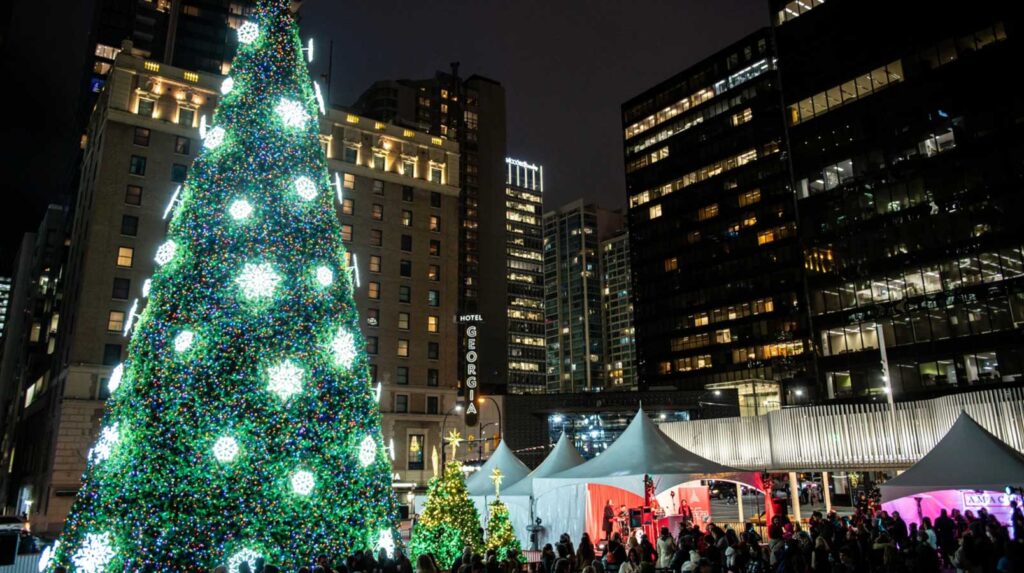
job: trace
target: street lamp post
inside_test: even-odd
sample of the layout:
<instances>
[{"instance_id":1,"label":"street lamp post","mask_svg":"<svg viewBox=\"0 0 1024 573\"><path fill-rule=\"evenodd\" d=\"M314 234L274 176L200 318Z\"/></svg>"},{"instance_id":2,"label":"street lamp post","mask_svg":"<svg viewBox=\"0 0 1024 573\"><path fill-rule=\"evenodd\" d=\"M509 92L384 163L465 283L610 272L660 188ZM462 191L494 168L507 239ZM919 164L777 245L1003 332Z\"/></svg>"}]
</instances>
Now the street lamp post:
<instances>
[{"instance_id":1,"label":"street lamp post","mask_svg":"<svg viewBox=\"0 0 1024 573\"><path fill-rule=\"evenodd\" d=\"M498 430L499 442L503 437L503 429L501 408L497 402L493 397L489 396L479 396L477 399L478 404L482 405L484 402L484 400L490 400L494 404L498 414Z\"/></svg>"},{"instance_id":2,"label":"street lamp post","mask_svg":"<svg viewBox=\"0 0 1024 573\"><path fill-rule=\"evenodd\" d=\"M442 440L444 439L444 433L448 416L453 412L462 413L462 403L457 403L445 413L442 422L440 435ZM446 451L444 446L442 443L441 452L441 461L442 471L445 466L446 460Z\"/></svg>"}]
</instances>

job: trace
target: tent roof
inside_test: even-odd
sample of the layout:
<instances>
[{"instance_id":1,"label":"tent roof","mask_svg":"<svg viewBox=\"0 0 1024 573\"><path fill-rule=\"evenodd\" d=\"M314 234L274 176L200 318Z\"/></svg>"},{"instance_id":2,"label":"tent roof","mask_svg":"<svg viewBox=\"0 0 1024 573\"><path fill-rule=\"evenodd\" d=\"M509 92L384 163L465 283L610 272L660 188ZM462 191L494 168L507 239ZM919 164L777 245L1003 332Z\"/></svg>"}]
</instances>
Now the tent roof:
<instances>
[{"instance_id":1,"label":"tent roof","mask_svg":"<svg viewBox=\"0 0 1024 573\"><path fill-rule=\"evenodd\" d=\"M555 446L541 464L528 475L507 489L502 489L503 496L532 495L533 491L533 482L535 478L547 477L577 466L583 464L585 461L568 438L564 431Z\"/></svg>"},{"instance_id":2,"label":"tent roof","mask_svg":"<svg viewBox=\"0 0 1024 573\"><path fill-rule=\"evenodd\" d=\"M950 489L964 489L994 491L1001 491L1008 485L1017 485L1024 474L1024 454L1017 451L989 432L966 413L962 412L955 423L942 439L924 456L906 471L880 486L883 501L889 501L919 493Z\"/></svg>"},{"instance_id":3,"label":"tent roof","mask_svg":"<svg viewBox=\"0 0 1024 573\"><path fill-rule=\"evenodd\" d=\"M494 486L491 480L491 473L495 467L499 468L504 476L503 487L510 487L529 474L530 470L507 446L502 440L487 461L471 476L465 482L470 495L494 495Z\"/></svg>"},{"instance_id":4,"label":"tent roof","mask_svg":"<svg viewBox=\"0 0 1024 573\"><path fill-rule=\"evenodd\" d=\"M574 483L594 483L613 485L643 495L642 478L647 473L654 479L659 493L680 483L706 475L737 472L737 470L702 457L682 447L666 435L641 409L616 441L598 456L583 464L535 482L535 491L538 486L547 488Z\"/></svg>"}]
</instances>

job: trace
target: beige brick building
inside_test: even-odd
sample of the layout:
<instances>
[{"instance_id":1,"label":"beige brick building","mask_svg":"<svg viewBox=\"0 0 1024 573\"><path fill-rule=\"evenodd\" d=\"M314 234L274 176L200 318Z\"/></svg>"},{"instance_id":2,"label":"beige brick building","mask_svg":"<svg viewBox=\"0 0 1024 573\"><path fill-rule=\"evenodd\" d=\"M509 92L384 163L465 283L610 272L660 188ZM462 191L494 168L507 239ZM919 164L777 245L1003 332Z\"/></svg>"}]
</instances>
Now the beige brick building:
<instances>
[{"instance_id":1,"label":"beige brick building","mask_svg":"<svg viewBox=\"0 0 1024 573\"><path fill-rule=\"evenodd\" d=\"M106 394L106 381L113 366L124 360L128 341L121 332L133 306L154 266L153 257L166 232L164 213L200 147L199 125L213 114L223 76L178 69L133 55L128 45L117 58L91 118L73 224L55 371L23 407L50 410L49 427L38 429L38 438L14 457L14 464L24 464L22 483L11 485L33 497L32 518L35 531L59 530L78 489L87 454L98 431ZM330 170L342 186L337 209L358 282L355 296L376 379L381 382L384 442L394 444L396 482L424 485L431 474L431 450L440 446L441 419L454 407L457 381L456 339L458 203L458 172L458 146L453 141L331 109L319 119Z\"/></svg>"}]
</instances>

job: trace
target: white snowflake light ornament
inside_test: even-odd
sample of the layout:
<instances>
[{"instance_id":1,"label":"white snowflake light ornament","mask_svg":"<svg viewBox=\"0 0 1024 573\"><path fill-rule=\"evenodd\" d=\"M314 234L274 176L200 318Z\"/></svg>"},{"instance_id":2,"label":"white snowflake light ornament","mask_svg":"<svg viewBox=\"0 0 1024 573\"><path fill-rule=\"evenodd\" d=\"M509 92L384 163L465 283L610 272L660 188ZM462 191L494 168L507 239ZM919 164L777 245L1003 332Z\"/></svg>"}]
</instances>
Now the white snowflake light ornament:
<instances>
[{"instance_id":1,"label":"white snowflake light ornament","mask_svg":"<svg viewBox=\"0 0 1024 573\"><path fill-rule=\"evenodd\" d=\"M234 438L228 436L224 436L217 439L213 447L213 453L215 458L220 462L225 463L233 461L236 457L239 451L238 444Z\"/></svg>"},{"instance_id":2,"label":"white snowflake light ornament","mask_svg":"<svg viewBox=\"0 0 1024 573\"><path fill-rule=\"evenodd\" d=\"M111 546L111 533L90 533L85 536L83 543L72 557L76 572L89 573L101 573L114 556L114 552Z\"/></svg>"},{"instance_id":3,"label":"white snowflake light ornament","mask_svg":"<svg viewBox=\"0 0 1024 573\"><path fill-rule=\"evenodd\" d=\"M243 268L242 272L237 280L245 297L249 299L254 299L265 298L271 296L282 278L274 272L272 266L266 263L247 263Z\"/></svg>"},{"instance_id":4,"label":"white snowflake light ornament","mask_svg":"<svg viewBox=\"0 0 1024 573\"><path fill-rule=\"evenodd\" d=\"M301 391L304 370L289 361L285 361L278 365L273 367L268 370L268 390L275 394L284 401Z\"/></svg>"},{"instance_id":5,"label":"white snowflake light ornament","mask_svg":"<svg viewBox=\"0 0 1024 573\"><path fill-rule=\"evenodd\" d=\"M309 178L304 176L296 179L294 184L297 194L306 201L315 199L318 193L315 183Z\"/></svg>"},{"instance_id":6,"label":"white snowflake light ornament","mask_svg":"<svg viewBox=\"0 0 1024 573\"><path fill-rule=\"evenodd\" d=\"M350 368L357 354L354 335L343 327L340 327L332 342L331 347L337 364L345 368Z\"/></svg>"},{"instance_id":7,"label":"white snowflake light ornament","mask_svg":"<svg viewBox=\"0 0 1024 573\"><path fill-rule=\"evenodd\" d=\"M315 482L313 474L305 470L299 470L292 474L290 481L293 492L305 496L309 495L314 490Z\"/></svg>"},{"instance_id":8,"label":"white snowflake light ornament","mask_svg":"<svg viewBox=\"0 0 1024 573\"><path fill-rule=\"evenodd\" d=\"M329 267L321 266L316 269L316 278L318 283L322 286L328 286L333 283L334 275L333 271Z\"/></svg>"},{"instance_id":9,"label":"white snowflake light ornament","mask_svg":"<svg viewBox=\"0 0 1024 573\"><path fill-rule=\"evenodd\" d=\"M259 34L259 28L254 22L246 22L237 29L237 37L239 42L243 44L250 44L255 41Z\"/></svg>"},{"instance_id":10,"label":"white snowflake light ornament","mask_svg":"<svg viewBox=\"0 0 1024 573\"><path fill-rule=\"evenodd\" d=\"M360 462L363 467L369 466L374 460L376 456L377 445L374 439L370 436L366 436L362 441L360 445L358 457Z\"/></svg>"},{"instance_id":11,"label":"white snowflake light ornament","mask_svg":"<svg viewBox=\"0 0 1024 573\"><path fill-rule=\"evenodd\" d=\"M223 127L217 126L208 130L204 142L204 146L208 149L213 149L222 144L225 138L226 132Z\"/></svg>"},{"instance_id":12,"label":"white snowflake light ornament","mask_svg":"<svg viewBox=\"0 0 1024 573\"><path fill-rule=\"evenodd\" d=\"M192 331L185 330L179 333L175 338L173 343L175 351L180 353L189 349L193 344L195 336Z\"/></svg>"},{"instance_id":13,"label":"white snowflake light ornament","mask_svg":"<svg viewBox=\"0 0 1024 573\"><path fill-rule=\"evenodd\" d=\"M275 109L285 125L289 127L295 128L303 126L309 119L309 115L301 104L297 101L284 98L279 103Z\"/></svg>"},{"instance_id":14,"label":"white snowflake light ornament","mask_svg":"<svg viewBox=\"0 0 1024 573\"><path fill-rule=\"evenodd\" d=\"M233 202L229 208L229 213L234 220L243 220L249 217L253 210L251 205L246 199L238 199Z\"/></svg>"},{"instance_id":15,"label":"white snowflake light ornament","mask_svg":"<svg viewBox=\"0 0 1024 573\"><path fill-rule=\"evenodd\" d=\"M112 394L118 389L122 381L123 373L123 364L118 364L112 371L107 384L109 393Z\"/></svg>"},{"instance_id":16,"label":"white snowflake light ornament","mask_svg":"<svg viewBox=\"0 0 1024 573\"><path fill-rule=\"evenodd\" d=\"M234 86L234 81L232 77L226 77L222 83L220 88L221 94L225 95L229 94L232 90Z\"/></svg>"},{"instance_id":17,"label":"white snowflake light ornament","mask_svg":"<svg viewBox=\"0 0 1024 573\"><path fill-rule=\"evenodd\" d=\"M172 240L168 240L159 246L154 259L157 264L161 266L165 265L173 259L176 253L177 244Z\"/></svg>"}]
</instances>

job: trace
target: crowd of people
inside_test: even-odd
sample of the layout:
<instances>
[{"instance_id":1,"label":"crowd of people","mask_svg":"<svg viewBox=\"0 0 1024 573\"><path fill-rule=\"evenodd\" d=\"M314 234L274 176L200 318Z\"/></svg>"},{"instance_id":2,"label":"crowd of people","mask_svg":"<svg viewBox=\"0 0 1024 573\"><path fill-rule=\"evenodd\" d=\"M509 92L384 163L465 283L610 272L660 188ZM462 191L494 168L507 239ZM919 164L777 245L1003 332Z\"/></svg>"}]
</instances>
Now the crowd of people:
<instances>
[{"instance_id":1,"label":"crowd of people","mask_svg":"<svg viewBox=\"0 0 1024 573\"><path fill-rule=\"evenodd\" d=\"M909 524L896 511L891 514L877 508L858 509L849 517L815 511L804 528L784 515L774 517L763 538L750 523L741 532L709 522L704 528L686 523L675 536L665 527L654 542L646 536L623 538L615 532L598 552L585 534L576 550L566 534L556 545L547 544L542 551L539 573L778 573L898 573L955 571L959 573L1024 573L1024 513L1013 503L1012 524L1003 524L986 511L944 512L933 522L928 518Z\"/></svg>"}]
</instances>

